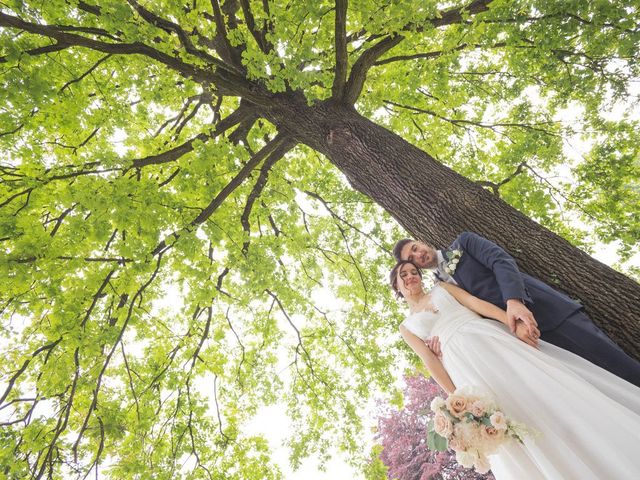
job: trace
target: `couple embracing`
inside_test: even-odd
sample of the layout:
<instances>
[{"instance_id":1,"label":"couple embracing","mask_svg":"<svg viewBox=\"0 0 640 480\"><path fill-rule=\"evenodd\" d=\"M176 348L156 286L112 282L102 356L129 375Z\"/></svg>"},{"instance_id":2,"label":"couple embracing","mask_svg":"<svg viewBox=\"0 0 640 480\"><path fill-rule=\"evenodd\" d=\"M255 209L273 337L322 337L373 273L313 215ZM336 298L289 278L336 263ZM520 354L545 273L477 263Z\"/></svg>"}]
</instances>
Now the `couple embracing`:
<instances>
[{"instance_id":1,"label":"couple embracing","mask_svg":"<svg viewBox=\"0 0 640 480\"><path fill-rule=\"evenodd\" d=\"M504 445L491 458L491 469L497 479L623 479L640 478L640 363L628 356L591 321L578 303L539 280L519 271L513 258L496 244L474 233L464 231L448 249L438 250L424 243L408 239L400 240L393 249L397 262L390 275L391 287L409 306L410 314L400 325L401 335L423 361L434 379L449 393L462 386L473 386L493 396L506 414L538 431L539 435L524 438L524 443L511 442ZM431 291L424 292L421 268L431 269L438 281Z\"/></svg>"}]
</instances>

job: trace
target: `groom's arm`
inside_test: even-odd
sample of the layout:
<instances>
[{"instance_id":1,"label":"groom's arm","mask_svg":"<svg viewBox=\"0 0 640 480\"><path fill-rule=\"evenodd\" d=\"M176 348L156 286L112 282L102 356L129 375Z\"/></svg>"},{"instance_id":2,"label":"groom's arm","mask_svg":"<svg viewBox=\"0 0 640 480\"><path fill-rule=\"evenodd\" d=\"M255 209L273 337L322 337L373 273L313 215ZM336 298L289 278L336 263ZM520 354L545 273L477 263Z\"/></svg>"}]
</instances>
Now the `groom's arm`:
<instances>
[{"instance_id":1,"label":"groom's arm","mask_svg":"<svg viewBox=\"0 0 640 480\"><path fill-rule=\"evenodd\" d=\"M508 253L496 244L481 236L472 232L464 232L458 237L457 242L464 251L493 272L499 287L503 300L507 306L507 316L508 324L512 332L515 332L516 322L521 319L529 328L532 334L537 323L530 310L526 307L525 303L533 303L524 285L524 281L515 261Z\"/></svg>"},{"instance_id":2,"label":"groom's arm","mask_svg":"<svg viewBox=\"0 0 640 480\"><path fill-rule=\"evenodd\" d=\"M463 251L471 255L480 263L489 269L493 272L500 289L503 300L506 304L509 299L518 299L529 303L533 303L524 285L524 281L515 261L506 251L493 242L473 232L463 232L458 238L458 242Z\"/></svg>"}]
</instances>

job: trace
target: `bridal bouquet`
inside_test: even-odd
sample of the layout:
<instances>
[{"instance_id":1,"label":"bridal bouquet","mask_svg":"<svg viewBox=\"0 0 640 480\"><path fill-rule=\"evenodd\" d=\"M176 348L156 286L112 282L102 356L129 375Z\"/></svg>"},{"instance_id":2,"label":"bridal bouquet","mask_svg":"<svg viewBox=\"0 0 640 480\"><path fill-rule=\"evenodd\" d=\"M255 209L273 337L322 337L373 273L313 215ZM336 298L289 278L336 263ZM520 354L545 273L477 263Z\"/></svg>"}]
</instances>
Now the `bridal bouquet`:
<instances>
[{"instance_id":1,"label":"bridal bouquet","mask_svg":"<svg viewBox=\"0 0 640 480\"><path fill-rule=\"evenodd\" d=\"M524 424L508 419L505 415L490 398L474 393L467 389L458 389L446 399L439 397L434 398L431 404L431 410L435 413L434 418L428 423L428 447L433 450L444 451L451 447L456 453L456 459L459 464L467 468L474 467L478 473L487 473L491 468L487 457L495 452L499 446L509 441L517 440L521 442L524 435L533 433Z\"/></svg>"}]
</instances>

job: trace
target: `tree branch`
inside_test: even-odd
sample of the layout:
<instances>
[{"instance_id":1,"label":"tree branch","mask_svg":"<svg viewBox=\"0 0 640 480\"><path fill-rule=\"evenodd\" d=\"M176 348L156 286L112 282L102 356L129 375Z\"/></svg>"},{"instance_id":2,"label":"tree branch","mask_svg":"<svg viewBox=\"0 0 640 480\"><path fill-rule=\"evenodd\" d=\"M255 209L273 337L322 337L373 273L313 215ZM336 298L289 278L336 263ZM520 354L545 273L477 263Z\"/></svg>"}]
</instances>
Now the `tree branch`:
<instances>
[{"instance_id":1,"label":"tree branch","mask_svg":"<svg viewBox=\"0 0 640 480\"><path fill-rule=\"evenodd\" d=\"M493 194L499 197L499 188L505 184L509 182L519 175L527 165L526 161L524 161L519 164L514 172L510 175L505 178L501 181L497 183L486 180L482 180L475 182L479 185L484 186L491 188Z\"/></svg>"},{"instance_id":2,"label":"tree branch","mask_svg":"<svg viewBox=\"0 0 640 480\"><path fill-rule=\"evenodd\" d=\"M241 374L242 366L245 361L245 347L240 338L238 334L234 328L229 317L229 309L228 307L226 313L225 311L225 316L229 326L235 337L239 346L240 346L242 355L241 356L241 360L237 368L236 380L242 389L243 384Z\"/></svg>"},{"instance_id":3,"label":"tree branch","mask_svg":"<svg viewBox=\"0 0 640 480\"><path fill-rule=\"evenodd\" d=\"M469 4L462 7L449 10L442 12L441 16L430 21L433 26L437 27L460 23L464 20L463 11L470 15L475 15L487 11L493 0L474 0Z\"/></svg>"},{"instance_id":4,"label":"tree branch","mask_svg":"<svg viewBox=\"0 0 640 480\"><path fill-rule=\"evenodd\" d=\"M59 91L61 94L67 88L73 84L79 82L94 71L99 65L111 57L110 53L99 60L91 67L84 73L79 77L71 80L61 87Z\"/></svg>"},{"instance_id":5,"label":"tree branch","mask_svg":"<svg viewBox=\"0 0 640 480\"><path fill-rule=\"evenodd\" d=\"M335 49L336 63L334 80L332 88L332 97L335 99L342 99L347 79L348 59L346 31L348 0L336 0L335 3Z\"/></svg>"},{"instance_id":6,"label":"tree branch","mask_svg":"<svg viewBox=\"0 0 640 480\"><path fill-rule=\"evenodd\" d=\"M356 227L336 213L331 207L328 201L327 201L318 194L314 192L308 190L304 190L304 193L313 198L321 202L325 208L331 215L334 219L339 221L343 223L353 230L357 232L365 237L372 242L384 252L387 254L391 254L391 252L378 242L378 240L374 238L370 235Z\"/></svg>"},{"instance_id":7,"label":"tree branch","mask_svg":"<svg viewBox=\"0 0 640 480\"><path fill-rule=\"evenodd\" d=\"M382 101L386 104L416 112L426 114L450 123L455 126L468 125L492 130L498 133L496 129L500 127L509 128L520 128L538 132L553 136L558 136L558 134L532 125L521 123L511 122L487 123L463 119L452 119L439 114L433 111L416 107L401 104L387 100ZM552 122L544 122L548 124Z\"/></svg>"},{"instance_id":8,"label":"tree branch","mask_svg":"<svg viewBox=\"0 0 640 480\"><path fill-rule=\"evenodd\" d=\"M210 84L215 84L221 93L245 98L255 104L268 106L271 94L256 85L252 84L235 68L220 60L210 56L208 57L212 68L204 68L194 65L155 49L141 42L127 43L109 43L65 32L61 27L37 24L26 22L19 18L0 12L0 27L16 28L32 33L52 38L61 43L71 46L79 46L106 53L122 55L143 55L160 63L199 83Z\"/></svg>"},{"instance_id":9,"label":"tree branch","mask_svg":"<svg viewBox=\"0 0 640 480\"><path fill-rule=\"evenodd\" d=\"M342 97L342 102L350 105L354 104L360 95L369 69L373 66L377 59L379 58L402 41L405 37L395 34L385 38L373 46L363 52L353 66Z\"/></svg>"},{"instance_id":10,"label":"tree branch","mask_svg":"<svg viewBox=\"0 0 640 480\"><path fill-rule=\"evenodd\" d=\"M147 22L163 30L168 33L172 32L176 34L184 48L188 53L208 62L214 64L218 62L216 58L205 52L195 47L191 41L188 34L177 24L161 17L147 9L134 0L127 0L127 3Z\"/></svg>"},{"instance_id":11,"label":"tree branch","mask_svg":"<svg viewBox=\"0 0 640 480\"><path fill-rule=\"evenodd\" d=\"M216 36L219 42L223 45L224 49L223 58L227 58L235 65L242 68L242 64L240 56L236 50L231 44L228 38L223 14L220 7L218 0L210 0L211 5L214 13L214 21L216 25Z\"/></svg>"},{"instance_id":12,"label":"tree branch","mask_svg":"<svg viewBox=\"0 0 640 480\"><path fill-rule=\"evenodd\" d=\"M214 386L213 390L215 403L219 427L219 431L221 435L224 439L226 445L231 439L224 433L222 425L222 419L220 413L220 407L218 401L217 385L218 377L215 373L214 375Z\"/></svg>"},{"instance_id":13,"label":"tree branch","mask_svg":"<svg viewBox=\"0 0 640 480\"><path fill-rule=\"evenodd\" d=\"M379 42L363 52L354 65L351 71L342 100L345 103L351 105L355 103L361 93L368 71L376 62L379 58L402 41L404 37L398 34L394 34L385 37ZM477 14L488 10L488 6L492 0L475 0L467 6L444 11L436 18L427 21L434 27L444 26L455 23L459 23L463 21L463 12L470 14ZM403 28L403 30L412 31L423 31L424 27L410 23Z\"/></svg>"},{"instance_id":14,"label":"tree branch","mask_svg":"<svg viewBox=\"0 0 640 480\"><path fill-rule=\"evenodd\" d=\"M193 150L193 143L197 140L206 142L216 137L235 125L241 122L246 118L251 115L251 111L241 104L239 108L219 122L216 126L213 132L208 134L202 133L182 144L172 149L159 154L153 155L139 159L133 159L131 168L139 169L149 165L166 163L174 161L180 158Z\"/></svg>"},{"instance_id":15,"label":"tree branch","mask_svg":"<svg viewBox=\"0 0 640 480\"><path fill-rule=\"evenodd\" d=\"M103 377L109 365L114 352L118 345L121 341L125 331L133 313L136 301L140 297L144 291L155 279L160 269L163 257L162 253L159 253L155 268L149 278L136 292L130 302L128 312L126 317L115 341L106 357L95 383L95 387L93 391L93 398L85 417L83 424L79 431L78 436L72 447L72 451L75 453L88 426L89 420L98 403L98 397L101 387Z\"/></svg>"},{"instance_id":16,"label":"tree branch","mask_svg":"<svg viewBox=\"0 0 640 480\"><path fill-rule=\"evenodd\" d=\"M268 54L273 49L273 45L266 39L266 30L256 28L255 20L251 11L249 0L240 0L240 4L247 27L254 38L257 44L263 53Z\"/></svg>"},{"instance_id":17,"label":"tree branch","mask_svg":"<svg viewBox=\"0 0 640 480\"><path fill-rule=\"evenodd\" d=\"M56 223L50 234L51 237L54 237L61 225L67 215L73 211L78 204L76 203L69 208L63 211L60 215L56 220Z\"/></svg>"},{"instance_id":18,"label":"tree branch","mask_svg":"<svg viewBox=\"0 0 640 480\"><path fill-rule=\"evenodd\" d=\"M295 146L295 142L290 142L287 149L284 145L282 149L275 150L266 160L261 169L260 174L251 192L247 198L247 201L241 217L241 223L249 238L250 231L249 217L251 213L253 205L260 195L266 184L269 173L274 164L284 156L284 154ZM242 246L242 252L246 255L250 242L250 238L247 239Z\"/></svg>"},{"instance_id":19,"label":"tree branch","mask_svg":"<svg viewBox=\"0 0 640 480\"><path fill-rule=\"evenodd\" d=\"M204 343L207 339L209 335L210 328L212 320L212 308L213 307L209 306L206 308L207 312L207 318L204 329L203 333L201 336L199 343L197 347L192 355L191 370L194 367L196 362L199 358L199 354ZM194 320L196 320L199 316L199 312L198 314Z\"/></svg>"},{"instance_id":20,"label":"tree branch","mask_svg":"<svg viewBox=\"0 0 640 480\"><path fill-rule=\"evenodd\" d=\"M316 373L313 367L313 360L303 342L302 336L300 331L293 322L280 300L278 296L269 289L265 289L265 292L274 299L282 313L297 335L298 343L295 350L296 356L295 364L297 370L297 360L298 352L301 351L304 353L303 357L305 365L307 366L312 377L316 379L328 389L330 388L326 381ZM308 384L298 369L298 374L312 392L317 396L311 384Z\"/></svg>"},{"instance_id":21,"label":"tree branch","mask_svg":"<svg viewBox=\"0 0 640 480\"><path fill-rule=\"evenodd\" d=\"M268 155L273 154L280 157L293 146L294 141L288 138L283 134L278 134L275 138L259 151L238 173L211 202L208 206L203 209L200 215L191 222L192 227L198 225L204 222L222 203L249 175L254 168Z\"/></svg>"},{"instance_id":22,"label":"tree branch","mask_svg":"<svg viewBox=\"0 0 640 480\"><path fill-rule=\"evenodd\" d=\"M24 361L23 365L19 368L9 380L7 387L4 392L0 399L0 404L2 404L7 397L11 391L17 378L25 371L31 361L41 353L44 351L50 351L58 345L62 339L60 336L56 341L43 346L34 351L30 358Z\"/></svg>"},{"instance_id":23,"label":"tree branch","mask_svg":"<svg viewBox=\"0 0 640 480\"><path fill-rule=\"evenodd\" d=\"M180 231L173 232L160 242L153 251L151 255L156 255L168 249L173 243L179 239L183 231L192 231L193 228L205 222L233 191L240 186L245 179L249 176L254 168L261 163L264 158L274 152L282 152L282 154L291 148L293 141L283 134L278 134L273 140L268 143L248 161L236 175L201 212L190 224ZM170 245L168 241L168 237L173 237L173 241Z\"/></svg>"},{"instance_id":24,"label":"tree branch","mask_svg":"<svg viewBox=\"0 0 640 480\"><path fill-rule=\"evenodd\" d=\"M31 56L35 56L54 52L63 50L69 47L69 45L60 42L53 44L49 45L35 48L21 52L27 54ZM0 57L0 63L7 63L8 61L6 56L2 56L4 57Z\"/></svg>"},{"instance_id":25,"label":"tree branch","mask_svg":"<svg viewBox=\"0 0 640 480\"><path fill-rule=\"evenodd\" d=\"M58 256L54 258L57 260L77 260L81 259L88 262L96 262L117 263L122 265L126 263L134 262L134 259L132 259L121 257L82 257L62 256ZM38 257L32 256L30 257L26 257L7 259L9 261L21 264L26 263L31 263L37 260Z\"/></svg>"},{"instance_id":26,"label":"tree branch","mask_svg":"<svg viewBox=\"0 0 640 480\"><path fill-rule=\"evenodd\" d=\"M498 48L506 46L507 42L501 42L491 45L476 45L462 44L447 51L436 51L412 54L413 55L404 55L389 57L378 61L374 63L374 66L378 66L394 62L418 59L428 59L440 57L444 54L456 51L460 51L470 47L474 49L487 48Z\"/></svg>"}]
</instances>

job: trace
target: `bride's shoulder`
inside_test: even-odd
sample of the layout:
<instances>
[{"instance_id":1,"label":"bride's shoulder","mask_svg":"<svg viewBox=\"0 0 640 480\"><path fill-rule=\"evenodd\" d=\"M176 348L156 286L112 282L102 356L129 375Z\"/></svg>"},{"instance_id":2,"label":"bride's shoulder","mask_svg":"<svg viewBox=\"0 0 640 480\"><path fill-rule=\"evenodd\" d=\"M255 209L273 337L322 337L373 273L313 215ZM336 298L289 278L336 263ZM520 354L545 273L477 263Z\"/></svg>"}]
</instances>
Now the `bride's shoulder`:
<instances>
[{"instance_id":1,"label":"bride's shoulder","mask_svg":"<svg viewBox=\"0 0 640 480\"><path fill-rule=\"evenodd\" d=\"M407 327L407 324L411 323L412 316L415 315L409 312L406 316L400 323L398 326L399 331L401 332L409 330Z\"/></svg>"},{"instance_id":2,"label":"bride's shoulder","mask_svg":"<svg viewBox=\"0 0 640 480\"><path fill-rule=\"evenodd\" d=\"M430 291L432 298L443 299L447 299L454 296L451 290L451 287L456 287L443 281L439 281L435 284L434 284Z\"/></svg>"}]
</instances>

